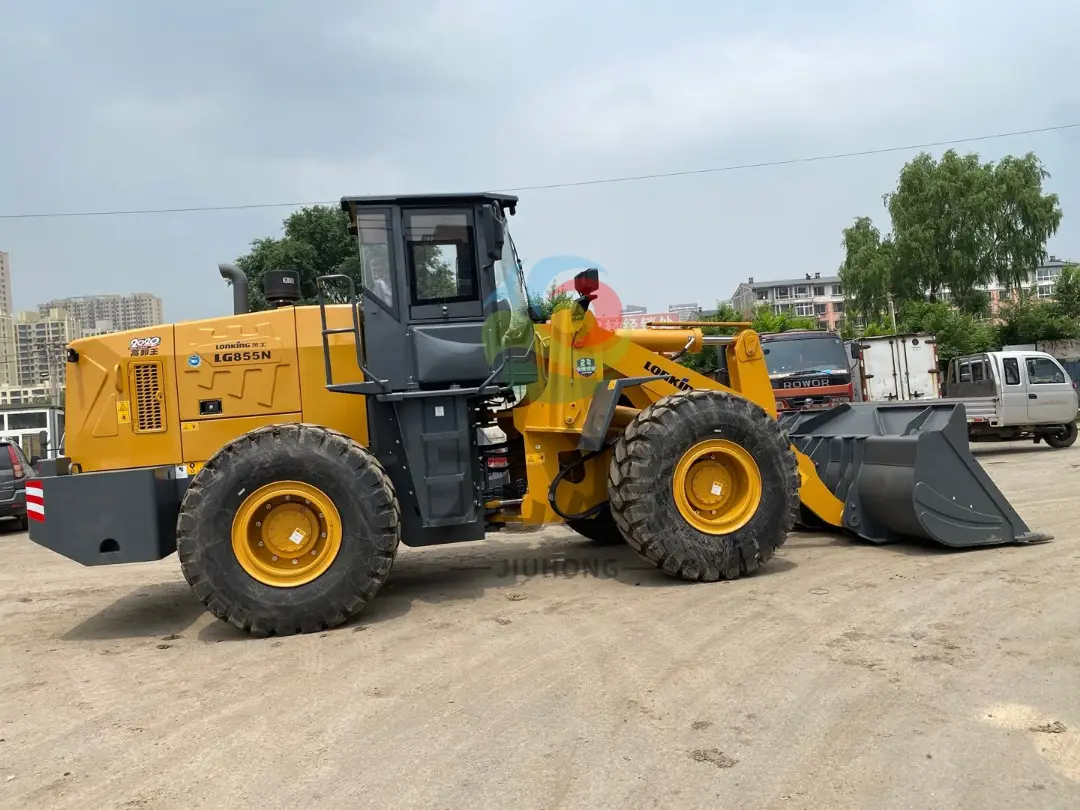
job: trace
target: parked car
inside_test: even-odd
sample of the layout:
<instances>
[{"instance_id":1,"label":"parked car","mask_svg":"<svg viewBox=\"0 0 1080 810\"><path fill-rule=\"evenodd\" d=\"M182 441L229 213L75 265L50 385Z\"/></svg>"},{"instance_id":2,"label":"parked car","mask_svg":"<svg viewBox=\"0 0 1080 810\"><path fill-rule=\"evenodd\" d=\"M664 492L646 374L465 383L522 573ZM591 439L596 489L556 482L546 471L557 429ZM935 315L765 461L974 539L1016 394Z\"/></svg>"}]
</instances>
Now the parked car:
<instances>
[{"instance_id":1,"label":"parked car","mask_svg":"<svg viewBox=\"0 0 1080 810\"><path fill-rule=\"evenodd\" d=\"M6 440L0 440L0 518L14 518L21 530L28 529L25 484L33 473L32 464L17 443Z\"/></svg>"},{"instance_id":2,"label":"parked car","mask_svg":"<svg viewBox=\"0 0 1080 810\"><path fill-rule=\"evenodd\" d=\"M1056 359L1043 351L1000 351L957 357L950 361L943 385L945 398L962 400L966 410L970 441L1006 441L1027 438L1042 441L1055 448L1070 447L1077 439L1078 398L1076 386Z\"/></svg>"}]
</instances>

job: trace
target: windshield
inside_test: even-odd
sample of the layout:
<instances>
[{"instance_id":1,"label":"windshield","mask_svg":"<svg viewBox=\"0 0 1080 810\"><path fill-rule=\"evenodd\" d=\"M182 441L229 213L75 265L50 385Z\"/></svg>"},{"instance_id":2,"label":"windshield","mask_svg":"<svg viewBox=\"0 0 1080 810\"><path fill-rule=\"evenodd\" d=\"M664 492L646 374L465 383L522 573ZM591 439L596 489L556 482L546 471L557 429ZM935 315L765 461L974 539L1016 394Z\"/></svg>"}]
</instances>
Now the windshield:
<instances>
[{"instance_id":1,"label":"windshield","mask_svg":"<svg viewBox=\"0 0 1080 810\"><path fill-rule=\"evenodd\" d=\"M522 265L507 225L504 232L504 244L501 259L495 263L496 285L496 295L499 302L507 302L510 314L507 340L513 345L530 346L532 339L528 305L528 297Z\"/></svg>"},{"instance_id":2,"label":"windshield","mask_svg":"<svg viewBox=\"0 0 1080 810\"><path fill-rule=\"evenodd\" d=\"M848 373L847 357L842 340L834 335L822 335L764 341L765 358L770 376L790 375L795 373L830 372Z\"/></svg>"}]
</instances>

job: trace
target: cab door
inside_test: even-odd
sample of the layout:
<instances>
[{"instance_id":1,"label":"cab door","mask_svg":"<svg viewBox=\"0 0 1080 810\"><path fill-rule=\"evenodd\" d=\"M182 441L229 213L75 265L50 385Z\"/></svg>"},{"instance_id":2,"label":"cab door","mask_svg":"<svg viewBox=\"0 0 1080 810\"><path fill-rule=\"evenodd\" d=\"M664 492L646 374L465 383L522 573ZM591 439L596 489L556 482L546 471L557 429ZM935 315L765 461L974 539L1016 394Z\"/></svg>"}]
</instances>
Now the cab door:
<instances>
[{"instance_id":1,"label":"cab door","mask_svg":"<svg viewBox=\"0 0 1080 810\"><path fill-rule=\"evenodd\" d=\"M1030 422L1036 424L1060 424L1075 418L1073 394L1073 389L1063 369L1053 358L1045 355L1026 355L1024 359L1024 370L1026 377L1027 415Z\"/></svg>"}]
</instances>

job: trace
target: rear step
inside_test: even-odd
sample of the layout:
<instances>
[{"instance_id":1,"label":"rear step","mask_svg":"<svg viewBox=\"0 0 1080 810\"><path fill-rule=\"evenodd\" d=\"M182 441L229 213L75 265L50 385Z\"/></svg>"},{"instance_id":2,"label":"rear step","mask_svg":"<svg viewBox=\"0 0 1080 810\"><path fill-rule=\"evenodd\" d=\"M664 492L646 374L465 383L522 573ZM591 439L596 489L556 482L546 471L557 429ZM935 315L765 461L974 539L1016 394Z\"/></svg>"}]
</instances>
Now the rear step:
<instances>
[{"instance_id":1,"label":"rear step","mask_svg":"<svg viewBox=\"0 0 1080 810\"><path fill-rule=\"evenodd\" d=\"M964 403L900 403L854 403L841 405L824 412L789 412L781 414L779 421L795 448L811 459L827 488L844 504L843 526L861 538L878 544L912 538L922 538L955 548L1045 542L1053 536L1031 531L970 452Z\"/></svg>"}]
</instances>

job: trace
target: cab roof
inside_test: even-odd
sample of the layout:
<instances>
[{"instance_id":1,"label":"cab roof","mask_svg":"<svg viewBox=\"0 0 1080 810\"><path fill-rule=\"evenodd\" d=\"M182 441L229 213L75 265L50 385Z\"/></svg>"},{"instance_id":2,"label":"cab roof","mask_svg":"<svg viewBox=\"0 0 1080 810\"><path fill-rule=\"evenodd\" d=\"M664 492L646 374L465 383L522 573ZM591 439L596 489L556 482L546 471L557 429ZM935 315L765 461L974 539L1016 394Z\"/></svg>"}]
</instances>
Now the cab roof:
<instances>
[{"instance_id":1,"label":"cab roof","mask_svg":"<svg viewBox=\"0 0 1080 810\"><path fill-rule=\"evenodd\" d=\"M469 205L477 203L496 203L501 207L507 209L512 216L520 199L515 195L492 192L466 192L460 193L424 194L402 195L348 196L340 198L342 210L350 211L355 207L382 207L396 205L444 207L457 204Z\"/></svg>"}]
</instances>

